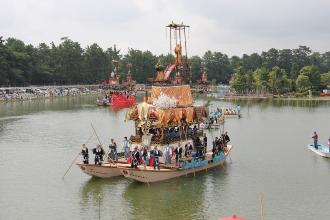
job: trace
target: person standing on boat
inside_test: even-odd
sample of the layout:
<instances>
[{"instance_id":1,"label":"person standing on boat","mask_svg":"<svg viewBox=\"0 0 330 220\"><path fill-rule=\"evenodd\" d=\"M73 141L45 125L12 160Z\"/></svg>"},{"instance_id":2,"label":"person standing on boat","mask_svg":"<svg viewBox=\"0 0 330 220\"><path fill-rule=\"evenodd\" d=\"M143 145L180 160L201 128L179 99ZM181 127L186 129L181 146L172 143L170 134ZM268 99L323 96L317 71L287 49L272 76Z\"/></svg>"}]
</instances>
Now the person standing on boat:
<instances>
[{"instance_id":1,"label":"person standing on boat","mask_svg":"<svg viewBox=\"0 0 330 220\"><path fill-rule=\"evenodd\" d=\"M142 157L144 168L145 169L148 163L148 148L147 146L143 146L142 150L141 151Z\"/></svg>"},{"instance_id":2,"label":"person standing on boat","mask_svg":"<svg viewBox=\"0 0 330 220\"><path fill-rule=\"evenodd\" d=\"M204 133L203 138L203 150L205 154L207 150L207 138L206 133Z\"/></svg>"},{"instance_id":3,"label":"person standing on boat","mask_svg":"<svg viewBox=\"0 0 330 220\"><path fill-rule=\"evenodd\" d=\"M138 148L139 147L135 146L133 151L131 155L132 157L131 164L131 168L137 168L138 162L140 158L140 154L138 150Z\"/></svg>"},{"instance_id":4,"label":"person standing on boat","mask_svg":"<svg viewBox=\"0 0 330 220\"><path fill-rule=\"evenodd\" d=\"M156 170L156 166L158 170L160 170L159 165L159 157L163 156L162 155L162 153L159 149L158 151L157 144L152 151L151 149L150 155L152 155L154 160L154 161L153 165L155 170Z\"/></svg>"},{"instance_id":5,"label":"person standing on boat","mask_svg":"<svg viewBox=\"0 0 330 220\"><path fill-rule=\"evenodd\" d=\"M100 165L101 165L103 160L104 150L102 149L100 144L97 144L96 148L93 149L93 154L95 154L95 164Z\"/></svg>"},{"instance_id":6,"label":"person standing on boat","mask_svg":"<svg viewBox=\"0 0 330 220\"><path fill-rule=\"evenodd\" d=\"M124 156L126 160L129 158L130 154L129 141L128 143L127 137L124 137L123 145L121 146L123 146Z\"/></svg>"},{"instance_id":7,"label":"person standing on boat","mask_svg":"<svg viewBox=\"0 0 330 220\"><path fill-rule=\"evenodd\" d=\"M164 150L165 161L165 165L167 164L171 164L172 153L172 149L169 145L169 143L168 143Z\"/></svg>"},{"instance_id":8,"label":"person standing on boat","mask_svg":"<svg viewBox=\"0 0 330 220\"><path fill-rule=\"evenodd\" d=\"M230 141L230 140L227 130L224 135L224 140L226 145L227 147L227 145Z\"/></svg>"},{"instance_id":9,"label":"person standing on boat","mask_svg":"<svg viewBox=\"0 0 330 220\"><path fill-rule=\"evenodd\" d=\"M112 137L111 142L109 145L109 152L108 156L114 161L117 161L118 160L117 151L117 145L113 138Z\"/></svg>"},{"instance_id":10,"label":"person standing on boat","mask_svg":"<svg viewBox=\"0 0 330 220\"><path fill-rule=\"evenodd\" d=\"M181 160L182 156L182 148L180 142L176 148L175 147L174 153L175 151L176 166L180 165L179 164L179 160Z\"/></svg>"},{"instance_id":11,"label":"person standing on boat","mask_svg":"<svg viewBox=\"0 0 330 220\"><path fill-rule=\"evenodd\" d=\"M85 164L89 164L89 156L88 149L84 143L82 146L81 156L82 154L83 158L83 163Z\"/></svg>"},{"instance_id":12,"label":"person standing on boat","mask_svg":"<svg viewBox=\"0 0 330 220\"><path fill-rule=\"evenodd\" d=\"M240 117L240 113L241 107L240 109L240 104L238 104L236 108L237 113Z\"/></svg>"},{"instance_id":13,"label":"person standing on boat","mask_svg":"<svg viewBox=\"0 0 330 220\"><path fill-rule=\"evenodd\" d=\"M192 148L191 142L188 142L185 146L185 155L186 159L188 156L189 158L193 149L193 146Z\"/></svg>"},{"instance_id":14,"label":"person standing on boat","mask_svg":"<svg viewBox=\"0 0 330 220\"><path fill-rule=\"evenodd\" d=\"M328 140L328 144L327 142L329 149L329 154L330 152L330 137Z\"/></svg>"},{"instance_id":15,"label":"person standing on boat","mask_svg":"<svg viewBox=\"0 0 330 220\"><path fill-rule=\"evenodd\" d=\"M316 131L315 130L312 137L314 141L314 145L315 149L318 149L318 135Z\"/></svg>"}]
</instances>

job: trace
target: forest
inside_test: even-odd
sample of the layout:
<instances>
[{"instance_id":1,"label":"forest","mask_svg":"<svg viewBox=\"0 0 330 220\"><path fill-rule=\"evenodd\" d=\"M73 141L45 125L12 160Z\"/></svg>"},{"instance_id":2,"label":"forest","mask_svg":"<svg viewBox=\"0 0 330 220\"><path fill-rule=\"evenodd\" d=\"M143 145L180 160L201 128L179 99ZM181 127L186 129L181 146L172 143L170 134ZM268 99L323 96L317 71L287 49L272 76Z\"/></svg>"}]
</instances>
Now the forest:
<instances>
[{"instance_id":1,"label":"forest","mask_svg":"<svg viewBox=\"0 0 330 220\"><path fill-rule=\"evenodd\" d=\"M21 40L13 38L4 39L0 36L0 86L58 85L89 84L100 83L103 79L107 79L113 68L112 60L119 60L119 70L123 79L127 72L127 64L131 63L133 78L138 83L148 83L147 79L155 76L155 65L160 64L165 66L174 60L173 55L166 54L156 55L149 51L130 48L125 55L115 46L105 49L101 48L96 42L83 49L80 43L64 37L58 45L41 43L37 46L26 44ZM293 92L319 91L330 85L330 52L321 53L312 51L308 46L300 46L295 49L277 49L273 48L260 53L244 54L240 56L229 56L223 53L209 50L205 52L203 56L193 56L188 59L191 72L190 79L194 84L200 77L202 68L207 71L209 80L217 83L229 84L240 94L265 93L281 94Z\"/></svg>"}]
</instances>

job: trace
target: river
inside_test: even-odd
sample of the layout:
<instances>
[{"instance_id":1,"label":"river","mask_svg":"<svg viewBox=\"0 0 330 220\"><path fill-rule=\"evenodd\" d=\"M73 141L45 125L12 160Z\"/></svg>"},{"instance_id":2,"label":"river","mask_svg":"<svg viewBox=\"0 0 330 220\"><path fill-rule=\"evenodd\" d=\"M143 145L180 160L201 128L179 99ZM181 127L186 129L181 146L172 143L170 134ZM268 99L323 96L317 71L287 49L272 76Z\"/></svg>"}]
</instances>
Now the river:
<instances>
[{"instance_id":1,"label":"river","mask_svg":"<svg viewBox=\"0 0 330 220\"><path fill-rule=\"evenodd\" d=\"M241 102L242 119L232 118L226 120L225 128L229 133L234 148L231 154L231 160L227 160L225 166L192 176L177 178L162 183L144 184L133 182L121 177L110 179L92 178L82 173L75 164L63 180L63 175L79 151L82 143L86 142L92 133L91 122L96 129L102 142L107 144L113 136L119 145L124 136L128 136L134 132L133 122L124 122L125 111L115 112L108 108L102 108L94 106L95 96L80 96L0 104L0 219L99 219L133 219L215 219L233 214L237 214L251 220L259 219L260 213L259 195L263 192L264 198L263 206L265 219L270 220L289 219L330 219L330 199L328 191L330 187L330 159L321 158L307 149L307 144L311 142L312 131L318 131L321 143L325 144L330 135L330 102L289 101ZM220 106L234 106L236 103L213 101L210 108ZM87 145L91 149L98 141L94 137ZM207 135L210 141L219 132L215 130Z\"/></svg>"}]
</instances>

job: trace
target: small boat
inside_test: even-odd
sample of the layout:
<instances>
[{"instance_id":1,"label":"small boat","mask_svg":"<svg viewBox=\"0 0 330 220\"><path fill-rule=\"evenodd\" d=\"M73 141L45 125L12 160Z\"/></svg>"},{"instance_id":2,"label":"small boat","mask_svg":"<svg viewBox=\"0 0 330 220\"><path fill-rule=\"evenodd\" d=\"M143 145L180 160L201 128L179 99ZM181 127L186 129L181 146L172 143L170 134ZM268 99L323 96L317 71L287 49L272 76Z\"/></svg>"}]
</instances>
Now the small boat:
<instances>
[{"instance_id":1,"label":"small boat","mask_svg":"<svg viewBox=\"0 0 330 220\"><path fill-rule=\"evenodd\" d=\"M228 149L226 153L221 152L219 155L212 157L212 152L207 152L205 159L195 158L197 159L184 160L180 162L180 167L174 167L176 166L171 167L161 166L160 170L156 170L152 167L148 166L144 168L144 166L139 166L136 168L128 168L118 167L118 168L126 178L145 183L158 182L178 177L190 174L194 174L198 172L217 167L223 165L233 146L229 145L227 147Z\"/></svg>"},{"instance_id":2,"label":"small boat","mask_svg":"<svg viewBox=\"0 0 330 220\"><path fill-rule=\"evenodd\" d=\"M96 103L98 107L99 106L111 106L111 104L108 100L104 99L104 100L97 99Z\"/></svg>"},{"instance_id":3,"label":"small boat","mask_svg":"<svg viewBox=\"0 0 330 220\"><path fill-rule=\"evenodd\" d=\"M318 145L318 149L315 148L313 144L309 144L308 147L308 149L321 156L324 157L330 158L330 154L329 147L325 145L319 144Z\"/></svg>"}]
</instances>

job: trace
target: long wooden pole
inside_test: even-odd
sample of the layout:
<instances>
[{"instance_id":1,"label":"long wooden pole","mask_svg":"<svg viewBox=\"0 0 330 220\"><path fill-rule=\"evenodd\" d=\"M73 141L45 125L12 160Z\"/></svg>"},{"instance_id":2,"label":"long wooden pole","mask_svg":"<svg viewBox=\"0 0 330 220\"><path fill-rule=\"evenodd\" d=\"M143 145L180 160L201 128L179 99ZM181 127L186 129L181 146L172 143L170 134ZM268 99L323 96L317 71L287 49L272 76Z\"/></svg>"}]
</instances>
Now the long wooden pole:
<instances>
[{"instance_id":1,"label":"long wooden pole","mask_svg":"<svg viewBox=\"0 0 330 220\"><path fill-rule=\"evenodd\" d=\"M91 122L91 126L93 129L94 133L96 136L98 140L100 145L101 145L101 147L103 150L105 152L102 146L103 146L99 137L97 134L97 133L92 123ZM106 158L110 160L111 163L115 164L115 162L108 156L108 152L106 155Z\"/></svg>"},{"instance_id":2,"label":"long wooden pole","mask_svg":"<svg viewBox=\"0 0 330 220\"><path fill-rule=\"evenodd\" d=\"M78 154L74 159L67 170L66 171L62 177L63 180L65 176L69 171L74 163L77 159L78 157L81 153L79 152ZM92 134L87 141L84 143L87 144L93 136Z\"/></svg>"},{"instance_id":3,"label":"long wooden pole","mask_svg":"<svg viewBox=\"0 0 330 220\"><path fill-rule=\"evenodd\" d=\"M264 216L263 205L263 193L260 193L260 220L264 220Z\"/></svg>"},{"instance_id":4,"label":"long wooden pole","mask_svg":"<svg viewBox=\"0 0 330 220\"><path fill-rule=\"evenodd\" d=\"M80 152L79 152L72 162L69 167L66 171L62 177L63 180L65 176L67 173L68 173L72 166L75 162L80 154Z\"/></svg>"}]
</instances>

